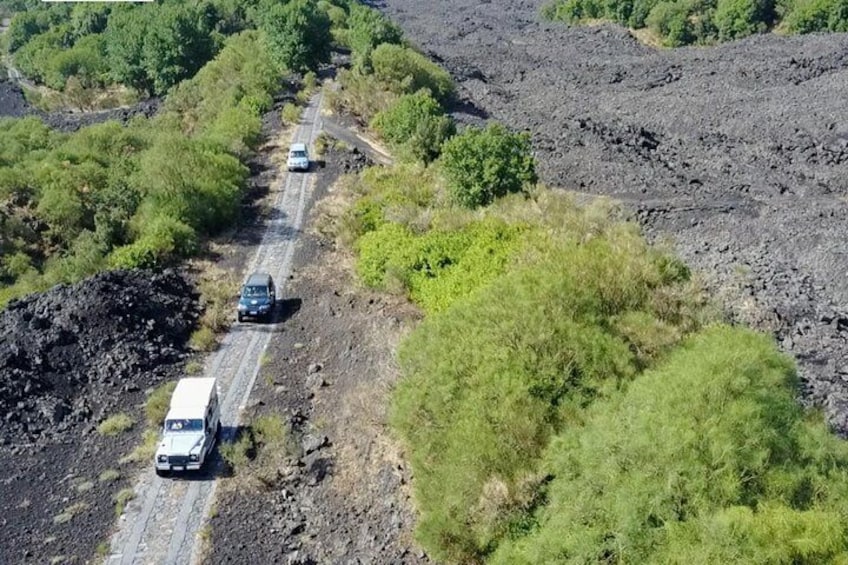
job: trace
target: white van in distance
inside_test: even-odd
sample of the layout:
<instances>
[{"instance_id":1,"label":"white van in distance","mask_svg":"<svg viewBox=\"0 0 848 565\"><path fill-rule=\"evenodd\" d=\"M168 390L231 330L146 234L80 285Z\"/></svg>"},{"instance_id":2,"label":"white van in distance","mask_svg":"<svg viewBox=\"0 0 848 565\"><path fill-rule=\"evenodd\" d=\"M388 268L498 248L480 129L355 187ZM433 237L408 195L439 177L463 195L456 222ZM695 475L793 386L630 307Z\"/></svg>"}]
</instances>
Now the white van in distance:
<instances>
[{"instance_id":1,"label":"white van in distance","mask_svg":"<svg viewBox=\"0 0 848 565\"><path fill-rule=\"evenodd\" d=\"M216 382L215 378L184 378L179 381L171 397L170 407L163 424L162 438L157 449L155 457L155 468L158 476L173 471L199 470L211 452L221 431L220 410Z\"/></svg>"}]
</instances>

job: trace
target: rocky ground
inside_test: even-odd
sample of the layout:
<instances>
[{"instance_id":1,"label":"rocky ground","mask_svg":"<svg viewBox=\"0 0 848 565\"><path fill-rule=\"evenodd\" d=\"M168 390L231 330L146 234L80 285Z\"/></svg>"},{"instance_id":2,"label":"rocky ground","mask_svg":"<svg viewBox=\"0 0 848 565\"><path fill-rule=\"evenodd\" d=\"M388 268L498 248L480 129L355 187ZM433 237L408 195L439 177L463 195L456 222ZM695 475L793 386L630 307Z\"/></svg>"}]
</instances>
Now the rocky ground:
<instances>
[{"instance_id":1,"label":"rocky ground","mask_svg":"<svg viewBox=\"0 0 848 565\"><path fill-rule=\"evenodd\" d=\"M159 107L161 100L157 98L146 99L130 107L90 112L44 112L32 107L26 100L20 85L3 77L0 81L0 116L14 117L35 116L39 117L52 128L67 132L75 131L82 127L110 120L115 120L125 123L135 116L140 115L150 117L154 115Z\"/></svg>"},{"instance_id":2,"label":"rocky ground","mask_svg":"<svg viewBox=\"0 0 848 565\"><path fill-rule=\"evenodd\" d=\"M243 420L247 423L264 414L282 415L292 433L291 454L272 484L258 485L248 470L221 481L211 525L206 563L243 563L249 561L267 563L416 563L426 561L426 556L414 547L410 534L414 520L407 487L409 474L384 426L388 389L397 375L391 354L396 341L418 316L407 304L358 289L350 276L349 258L336 251L330 241L313 228L301 238L295 259L295 274L283 287L283 298L293 307L291 316L272 342ZM360 153L330 152L320 178L318 198L325 197L311 217L310 226L320 225L321 211L333 206L334 193L327 194L327 186L340 173L356 170L365 163Z\"/></svg>"},{"instance_id":3,"label":"rocky ground","mask_svg":"<svg viewBox=\"0 0 848 565\"><path fill-rule=\"evenodd\" d=\"M554 186L621 199L654 240L669 240L720 296L729 298L735 317L774 334L784 350L797 357L806 385L804 399L824 406L832 424L843 434L848 433L848 296L846 240L848 209L848 116L845 112L845 93L848 86L848 34L822 34L794 37L763 35L715 47L659 50L641 44L625 29L612 25L572 28L539 21L540 0L437 0L425 3L414 0L386 0L375 4L401 25L410 39L449 69L458 80L463 100L457 115L464 121L478 123L489 117L532 134L542 180Z\"/></svg>"},{"instance_id":4,"label":"rocky ground","mask_svg":"<svg viewBox=\"0 0 848 565\"><path fill-rule=\"evenodd\" d=\"M0 563L83 562L107 536L115 517L115 495L131 481L137 466L118 462L139 443L143 424L142 406L146 391L179 373L188 354L186 343L198 317L197 298L190 284L177 272L154 273L140 271L104 273L72 286L63 286L11 303L0 315L0 463L0 500L5 508L0 522ZM133 429L115 437L104 437L95 430L98 423L122 411L134 419ZM118 472L101 477L107 469Z\"/></svg>"}]
</instances>

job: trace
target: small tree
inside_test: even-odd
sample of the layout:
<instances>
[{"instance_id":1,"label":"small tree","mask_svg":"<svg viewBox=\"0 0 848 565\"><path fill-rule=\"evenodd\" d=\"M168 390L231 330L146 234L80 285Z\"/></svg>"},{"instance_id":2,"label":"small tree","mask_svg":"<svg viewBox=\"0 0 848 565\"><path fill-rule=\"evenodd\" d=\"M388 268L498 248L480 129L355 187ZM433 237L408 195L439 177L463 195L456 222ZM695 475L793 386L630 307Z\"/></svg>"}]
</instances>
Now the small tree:
<instances>
[{"instance_id":1,"label":"small tree","mask_svg":"<svg viewBox=\"0 0 848 565\"><path fill-rule=\"evenodd\" d=\"M442 161L452 197L461 205L472 208L488 204L496 198L512 193L521 191L525 183L536 182L535 161L532 155L529 133L512 133L500 124L494 123L484 129L470 128L447 141L442 148Z\"/></svg>"},{"instance_id":2,"label":"small tree","mask_svg":"<svg viewBox=\"0 0 848 565\"><path fill-rule=\"evenodd\" d=\"M263 27L268 35L276 57L285 68L294 71L303 71L314 67L318 64L329 60L331 39L330 31L331 21L328 15L317 7L315 0L294 0L286 4L275 6L264 20Z\"/></svg>"},{"instance_id":3,"label":"small tree","mask_svg":"<svg viewBox=\"0 0 848 565\"><path fill-rule=\"evenodd\" d=\"M347 20L348 26L347 40L353 53L354 62L357 68L370 67L370 59L372 51L379 45L385 43L400 44L402 40L402 32L398 26L390 21L378 11L354 2L350 7L350 14Z\"/></svg>"}]
</instances>

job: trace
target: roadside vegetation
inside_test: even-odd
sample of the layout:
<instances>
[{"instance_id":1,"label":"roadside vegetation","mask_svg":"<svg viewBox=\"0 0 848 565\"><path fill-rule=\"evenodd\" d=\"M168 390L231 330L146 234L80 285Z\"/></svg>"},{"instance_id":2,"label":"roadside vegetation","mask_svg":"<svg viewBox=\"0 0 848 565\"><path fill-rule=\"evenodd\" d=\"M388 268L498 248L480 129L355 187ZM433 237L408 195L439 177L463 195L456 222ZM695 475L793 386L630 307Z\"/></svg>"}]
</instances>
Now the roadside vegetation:
<instances>
[{"instance_id":1,"label":"roadside vegetation","mask_svg":"<svg viewBox=\"0 0 848 565\"><path fill-rule=\"evenodd\" d=\"M692 44L707 45L772 31L790 34L820 32L848 32L848 15L841 0L713 0L703 1L681 0L616 0L611 2L596 0L553 0L543 8L543 14L550 19L576 24L600 20L608 20L636 29L649 28L667 46L673 47Z\"/></svg>"},{"instance_id":2,"label":"roadside vegetation","mask_svg":"<svg viewBox=\"0 0 848 565\"><path fill-rule=\"evenodd\" d=\"M297 456L298 446L292 437L288 426L280 416L275 414L267 414L254 417L250 424L239 428L238 437L234 441L221 444L219 449L225 461L242 486L254 489L271 489L279 482L287 461Z\"/></svg>"},{"instance_id":3,"label":"roadside vegetation","mask_svg":"<svg viewBox=\"0 0 848 565\"><path fill-rule=\"evenodd\" d=\"M71 134L53 131L36 118L0 119L0 306L15 297L80 279L105 269L166 266L203 251L205 240L238 222L249 170L245 164L260 143L261 115L270 109L284 77L303 72L304 93L317 88L314 69L328 60L333 37L362 36L362 31L345 29L349 11L372 10L343 1L296 0L289 2L211 0L200 4L168 1L151 4L69 4L22 1L11 7L24 9L13 16L7 46L18 67L31 79L62 90L74 79L96 89L115 84L146 94L166 94L162 110L153 119L137 118L125 126L113 121L91 126ZM197 335L195 344L200 350L215 346L210 336ZM204 327L213 330L220 325L214 312Z\"/></svg>"},{"instance_id":4,"label":"roadside vegetation","mask_svg":"<svg viewBox=\"0 0 848 565\"><path fill-rule=\"evenodd\" d=\"M413 486L419 517L416 537L433 558L447 563L822 563L847 559L848 446L829 432L821 416L797 404L798 380L793 363L766 336L726 324L687 267L666 250L647 245L637 225L624 220L614 203L601 199L579 207L567 193L538 185L529 139L497 124L457 131L446 115L435 77L376 75L375 54L405 52L402 37L387 34L393 49L363 41L368 50L354 53L355 67L340 76L342 87L333 100L336 110L354 112L395 150L395 166L369 168L341 184L351 204L343 211L334 210L323 228L355 255L355 269L363 285L406 296L425 312L425 319L402 343L397 354L403 375L393 394L390 421L405 447L413 469ZM392 29L388 22L372 29Z\"/></svg>"}]
</instances>

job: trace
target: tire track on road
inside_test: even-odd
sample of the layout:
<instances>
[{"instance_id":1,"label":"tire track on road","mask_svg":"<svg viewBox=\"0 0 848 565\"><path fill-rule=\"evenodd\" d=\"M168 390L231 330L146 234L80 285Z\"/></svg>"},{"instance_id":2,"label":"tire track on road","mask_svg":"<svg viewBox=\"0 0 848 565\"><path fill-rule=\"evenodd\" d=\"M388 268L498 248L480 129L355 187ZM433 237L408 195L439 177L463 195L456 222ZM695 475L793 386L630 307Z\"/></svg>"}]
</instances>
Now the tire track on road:
<instances>
[{"instance_id":1,"label":"tire track on road","mask_svg":"<svg viewBox=\"0 0 848 565\"><path fill-rule=\"evenodd\" d=\"M200 476L186 481L166 479L156 476L151 467L143 473L135 489L137 498L129 504L111 541L111 553L106 561L109 565L160 564L182 564L200 561L198 537L212 504L215 492L215 477L223 467L219 457L211 461L211 476ZM273 325L252 326L239 324L233 327L223 340L219 349L207 362L204 376L217 376L222 397L222 421L225 431L221 439L232 439L239 422L240 414L246 404L260 369L260 360L273 334ZM284 184L275 201L274 211L248 270L264 270L278 280L278 287L282 292L291 269L293 254L301 230L309 195L316 179L313 171L305 174L282 174ZM308 104L293 139L312 146L321 128L320 106L324 93L318 93Z\"/></svg>"}]
</instances>

